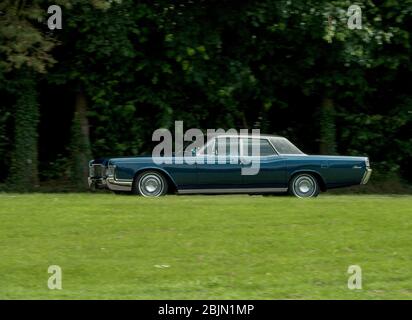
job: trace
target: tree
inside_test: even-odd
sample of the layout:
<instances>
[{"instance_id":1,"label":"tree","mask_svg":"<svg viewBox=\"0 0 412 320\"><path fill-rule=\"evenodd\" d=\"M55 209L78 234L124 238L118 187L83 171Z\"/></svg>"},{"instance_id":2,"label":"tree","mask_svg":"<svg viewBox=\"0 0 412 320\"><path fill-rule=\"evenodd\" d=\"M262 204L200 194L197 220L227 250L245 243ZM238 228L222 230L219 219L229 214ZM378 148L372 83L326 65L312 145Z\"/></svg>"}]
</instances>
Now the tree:
<instances>
[{"instance_id":1,"label":"tree","mask_svg":"<svg viewBox=\"0 0 412 320\"><path fill-rule=\"evenodd\" d=\"M16 77L11 80L12 84L7 86L17 98L14 108L14 149L11 157L10 174L8 178L8 185L16 190L23 191L31 190L38 185L37 154L37 129L39 118L35 73L44 73L47 66L55 62L50 53L55 43L50 37L43 34L38 22L43 16L40 5L41 1L37 1L27 4L23 1L4 1L0 6L2 17L0 21L0 71L4 74L16 73Z\"/></svg>"},{"instance_id":2,"label":"tree","mask_svg":"<svg viewBox=\"0 0 412 320\"><path fill-rule=\"evenodd\" d=\"M37 88L38 76L46 73L47 69L56 62L52 54L52 50L58 43L52 33L45 30L45 21L47 17L48 2L44 0L36 0L31 2L6 0L0 4L0 11L2 15L0 22L0 69L2 76L10 76L12 84L7 86L12 93L18 97L14 109L14 150L11 157L10 173L7 180L9 186L16 190L31 190L38 185L38 176L37 163L38 153L37 146L39 114L37 98ZM86 121L86 103L77 104L76 116L82 124ZM92 0L94 7L103 9L108 7L108 2L100 0ZM57 4L63 4L68 8L79 1L57 1ZM87 127L83 126L81 140L88 139L88 135L85 131ZM90 142L84 145L90 146ZM91 156L87 150L87 156Z\"/></svg>"}]
</instances>

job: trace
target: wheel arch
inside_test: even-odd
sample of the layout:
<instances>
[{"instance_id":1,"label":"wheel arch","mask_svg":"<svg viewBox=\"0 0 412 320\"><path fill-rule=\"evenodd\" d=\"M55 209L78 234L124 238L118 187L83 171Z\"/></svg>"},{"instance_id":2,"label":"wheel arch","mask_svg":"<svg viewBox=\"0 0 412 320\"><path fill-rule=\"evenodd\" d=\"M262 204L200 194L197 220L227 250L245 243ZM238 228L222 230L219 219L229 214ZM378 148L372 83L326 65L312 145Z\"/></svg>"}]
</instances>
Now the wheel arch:
<instances>
[{"instance_id":1,"label":"wheel arch","mask_svg":"<svg viewBox=\"0 0 412 320\"><path fill-rule=\"evenodd\" d=\"M162 175L166 180L168 184L169 189L168 192L173 192L177 191L177 186L174 180L167 171L161 168L157 167L142 167L144 168L139 168L135 173L133 177L133 182L134 182L138 175L144 172L151 171L157 172L158 173Z\"/></svg>"},{"instance_id":2,"label":"wheel arch","mask_svg":"<svg viewBox=\"0 0 412 320\"><path fill-rule=\"evenodd\" d=\"M323 192L327 191L327 187L325 182L323 178L320 173L314 170L302 169L303 170L298 170L293 172L289 177L288 181L288 185L289 185L291 181L296 175L300 174L304 174L304 173L313 175L317 181L319 185L320 190Z\"/></svg>"}]
</instances>

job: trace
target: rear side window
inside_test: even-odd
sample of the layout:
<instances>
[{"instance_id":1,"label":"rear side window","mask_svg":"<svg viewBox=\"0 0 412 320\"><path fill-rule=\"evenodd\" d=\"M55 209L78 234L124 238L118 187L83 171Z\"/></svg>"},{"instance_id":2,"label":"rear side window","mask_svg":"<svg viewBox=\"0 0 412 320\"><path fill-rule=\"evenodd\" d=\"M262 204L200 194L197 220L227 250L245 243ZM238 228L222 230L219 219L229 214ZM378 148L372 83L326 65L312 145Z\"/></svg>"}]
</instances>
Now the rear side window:
<instances>
[{"instance_id":1,"label":"rear side window","mask_svg":"<svg viewBox=\"0 0 412 320\"><path fill-rule=\"evenodd\" d=\"M248 156L252 156L253 150L256 150L257 147L260 153L259 156L267 156L276 155L276 153L272 146L267 139L248 138L244 138L243 140L242 138L242 147L243 155Z\"/></svg>"},{"instance_id":2,"label":"rear side window","mask_svg":"<svg viewBox=\"0 0 412 320\"><path fill-rule=\"evenodd\" d=\"M215 148L215 154L220 156L224 155L228 156L232 155L233 156L237 156L239 153L239 139L236 137L226 137L222 138L218 138L216 139Z\"/></svg>"},{"instance_id":3,"label":"rear side window","mask_svg":"<svg viewBox=\"0 0 412 320\"><path fill-rule=\"evenodd\" d=\"M300 150L293 144L288 140L286 138L280 137L274 137L276 138L271 138L271 140L275 147L277 151L281 154L302 154L304 153Z\"/></svg>"}]
</instances>

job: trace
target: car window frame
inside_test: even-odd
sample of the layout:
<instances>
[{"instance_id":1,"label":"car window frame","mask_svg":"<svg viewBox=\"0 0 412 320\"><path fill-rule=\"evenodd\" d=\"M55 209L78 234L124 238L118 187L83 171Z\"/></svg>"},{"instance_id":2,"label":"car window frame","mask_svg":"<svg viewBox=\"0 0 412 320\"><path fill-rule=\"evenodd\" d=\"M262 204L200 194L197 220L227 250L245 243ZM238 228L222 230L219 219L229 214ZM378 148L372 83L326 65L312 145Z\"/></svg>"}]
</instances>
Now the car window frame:
<instances>
[{"instance_id":1,"label":"car window frame","mask_svg":"<svg viewBox=\"0 0 412 320\"><path fill-rule=\"evenodd\" d=\"M240 138L237 136L219 136L214 138L215 142L214 143L214 155L218 157L239 157L240 155ZM220 155L218 152L218 139L224 139L229 140L229 144L227 145L226 146L226 152L228 147L229 149L229 154ZM230 153L232 149L230 143L232 139L236 139L237 141L237 154L235 155Z\"/></svg>"},{"instance_id":2,"label":"car window frame","mask_svg":"<svg viewBox=\"0 0 412 320\"><path fill-rule=\"evenodd\" d=\"M280 156L306 156L307 154L302 151L293 143L288 139L284 137L274 137L268 139L272 146ZM276 149L275 142L271 140L277 138L281 138L287 141L288 142L297 149L300 153L281 153Z\"/></svg>"},{"instance_id":3,"label":"car window frame","mask_svg":"<svg viewBox=\"0 0 412 320\"><path fill-rule=\"evenodd\" d=\"M213 137L213 138L208 140L203 146L201 149L200 148L197 155L204 156L215 156L215 153L210 154L204 152L208 150L209 145L213 144L213 148L212 146L211 150L215 150L215 141L217 137Z\"/></svg>"},{"instance_id":4,"label":"car window frame","mask_svg":"<svg viewBox=\"0 0 412 320\"><path fill-rule=\"evenodd\" d=\"M217 156L215 152L216 148L216 140L219 138L231 138L236 137L238 140L238 156L241 157L253 157L249 155L245 156L243 152L243 139L253 139L266 140L272 148L275 154L271 155L267 155L265 156L259 155L259 157L264 158L276 156L280 156L281 154L279 153L274 145L270 139L266 137L258 137L238 136L215 136L207 141L201 149L200 148L197 155L202 156ZM204 152L208 150L210 144L214 144L213 145L211 149L215 151L211 154L206 153Z\"/></svg>"},{"instance_id":5,"label":"car window frame","mask_svg":"<svg viewBox=\"0 0 412 320\"><path fill-rule=\"evenodd\" d=\"M240 140L239 143L240 153L242 157L252 157L254 156L244 154L244 146L243 139L251 139L266 140L272 149L274 153L271 155L264 155L264 156L259 154L259 157L262 158L267 158L277 156L279 156L279 154L274 146L270 140L271 139L259 137L240 137L239 140Z\"/></svg>"}]
</instances>

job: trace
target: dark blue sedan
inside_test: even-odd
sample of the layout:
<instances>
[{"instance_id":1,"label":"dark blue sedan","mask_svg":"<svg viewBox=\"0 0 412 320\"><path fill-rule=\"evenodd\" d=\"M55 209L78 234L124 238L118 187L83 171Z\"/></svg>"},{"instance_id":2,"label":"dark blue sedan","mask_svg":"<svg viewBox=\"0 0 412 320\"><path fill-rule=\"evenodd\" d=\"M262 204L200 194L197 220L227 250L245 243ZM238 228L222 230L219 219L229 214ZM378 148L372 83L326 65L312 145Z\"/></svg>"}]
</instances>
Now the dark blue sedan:
<instances>
[{"instance_id":1,"label":"dark blue sedan","mask_svg":"<svg viewBox=\"0 0 412 320\"><path fill-rule=\"evenodd\" d=\"M305 154L284 137L265 135L254 136L246 135L225 135L216 135L201 147L192 149L189 153L175 154L169 157L156 158L152 156L145 156L118 158L109 158L92 160L89 164L89 187L94 188L107 188L116 192L130 192L147 197L155 197L174 192L181 194L211 194L234 193L262 194L273 193L288 193L301 198L315 197L321 192L329 189L345 187L367 183L372 173L368 157L309 155ZM253 150L259 151L254 154Z\"/></svg>"}]
</instances>

